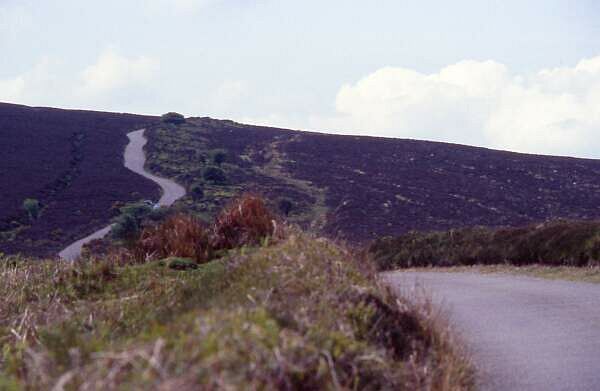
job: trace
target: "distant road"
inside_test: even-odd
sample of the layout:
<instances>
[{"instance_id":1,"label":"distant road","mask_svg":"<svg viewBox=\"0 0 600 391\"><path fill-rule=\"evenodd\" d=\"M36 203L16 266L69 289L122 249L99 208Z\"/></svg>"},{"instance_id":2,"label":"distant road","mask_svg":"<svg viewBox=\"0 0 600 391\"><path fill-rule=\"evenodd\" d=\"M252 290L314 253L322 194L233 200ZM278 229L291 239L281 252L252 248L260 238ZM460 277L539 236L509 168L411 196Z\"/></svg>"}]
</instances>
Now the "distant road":
<instances>
[{"instance_id":1,"label":"distant road","mask_svg":"<svg viewBox=\"0 0 600 391\"><path fill-rule=\"evenodd\" d=\"M141 129L127 134L130 141L126 147L124 154L124 164L128 169L153 181L161 187L162 191L162 195L158 203L161 206L168 206L172 204L177 200L185 195L185 189L180 185L171 180L153 175L144 169L144 165L146 160L143 148L148 141L144 135L145 129ZM88 236L73 243L64 249L59 254L59 258L71 261L75 260L80 256L83 246L93 240L101 238L107 235L111 227L110 225L95 232Z\"/></svg>"},{"instance_id":2,"label":"distant road","mask_svg":"<svg viewBox=\"0 0 600 391\"><path fill-rule=\"evenodd\" d=\"M398 292L408 292L418 284L432 294L435 302L440 303L447 310L451 323L471 352L479 372L479 390L600 390L600 284L593 284L539 279L527 277L498 275L483 275L471 273L447 273L393 272L384 274L385 280Z\"/></svg>"}]
</instances>

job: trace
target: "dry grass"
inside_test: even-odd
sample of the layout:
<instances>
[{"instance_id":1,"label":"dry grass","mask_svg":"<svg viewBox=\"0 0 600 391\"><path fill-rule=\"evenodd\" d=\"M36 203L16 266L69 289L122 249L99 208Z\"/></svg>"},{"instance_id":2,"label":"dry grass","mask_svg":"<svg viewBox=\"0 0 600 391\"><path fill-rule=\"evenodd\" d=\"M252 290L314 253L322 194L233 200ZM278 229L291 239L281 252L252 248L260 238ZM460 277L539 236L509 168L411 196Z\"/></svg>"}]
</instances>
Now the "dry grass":
<instances>
[{"instance_id":1,"label":"dry grass","mask_svg":"<svg viewBox=\"0 0 600 391\"><path fill-rule=\"evenodd\" d=\"M264 238L274 236L279 233L277 231L278 226L274 215L270 212L262 198L258 196L250 194L246 194L234 200L227 208L226 207L216 219L214 225L213 247L218 250L223 249L229 249L246 245L255 245L260 243Z\"/></svg>"},{"instance_id":2,"label":"dry grass","mask_svg":"<svg viewBox=\"0 0 600 391\"><path fill-rule=\"evenodd\" d=\"M211 259L212 251L209 243L210 239L210 234L201 221L195 217L182 214L178 214L168 218L165 222L157 225L148 227L143 230L133 249L134 258L139 262L145 262L151 259L160 259L173 256L189 258L194 260L198 263L204 263Z\"/></svg>"}]
</instances>

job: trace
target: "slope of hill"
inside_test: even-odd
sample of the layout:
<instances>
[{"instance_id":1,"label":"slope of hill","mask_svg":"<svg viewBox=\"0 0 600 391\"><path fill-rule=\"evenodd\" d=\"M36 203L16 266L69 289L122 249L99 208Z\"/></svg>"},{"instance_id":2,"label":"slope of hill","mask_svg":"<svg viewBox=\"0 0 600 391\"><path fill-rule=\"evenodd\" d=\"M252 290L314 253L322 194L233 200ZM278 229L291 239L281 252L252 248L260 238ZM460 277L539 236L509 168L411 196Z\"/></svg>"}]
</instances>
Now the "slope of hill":
<instances>
[{"instance_id":1,"label":"slope of hill","mask_svg":"<svg viewBox=\"0 0 600 391\"><path fill-rule=\"evenodd\" d=\"M179 126L160 124L149 129L149 168L157 173L171 177L188 186L199 185L204 188L204 197L198 212L210 214L237 192L250 189L265 194L269 199L276 200L283 197L292 201L291 220L321 228L330 236L340 237L354 241L363 241L386 235L400 234L412 230L438 230L479 225L488 226L512 226L558 218L591 219L600 217L600 161L570 158L521 154L452 144L411 140L331 135L252 126L206 118L194 118ZM227 157L219 168L225 173L226 182L204 178L207 166L219 166L213 157L220 150L226 151Z\"/></svg>"},{"instance_id":2,"label":"slope of hill","mask_svg":"<svg viewBox=\"0 0 600 391\"><path fill-rule=\"evenodd\" d=\"M143 197L157 197L157 188L151 182L127 170L122 163L123 150L127 142L126 132L154 121L152 117L122 114L40 108L6 104L0 104L0 230L0 252L12 253L23 252L32 255L53 255L65 244L86 234L105 223L110 218L113 202L136 200ZM39 218L32 221L22 207L23 201L28 198L36 199L41 203L42 210Z\"/></svg>"},{"instance_id":3,"label":"slope of hill","mask_svg":"<svg viewBox=\"0 0 600 391\"><path fill-rule=\"evenodd\" d=\"M331 135L254 126L207 118L191 118L179 125L161 123L155 117L0 105L0 182L2 186L0 201L0 252L34 255L53 255L64 245L107 223L114 203L157 197L158 187L122 167L122 156L127 132L143 126L147 128L147 167L156 174L172 178L186 186L190 195L178 203L208 218L237 194L247 191L261 192L275 204L279 202L291 221L335 237L361 242L387 235L397 235L412 230L438 230L479 225L488 226L512 226L559 218L582 219L600 219L600 161L513 153L459 145L411 140ZM37 198L43 206L41 217L31 222L21 205L26 198Z\"/></svg>"}]
</instances>

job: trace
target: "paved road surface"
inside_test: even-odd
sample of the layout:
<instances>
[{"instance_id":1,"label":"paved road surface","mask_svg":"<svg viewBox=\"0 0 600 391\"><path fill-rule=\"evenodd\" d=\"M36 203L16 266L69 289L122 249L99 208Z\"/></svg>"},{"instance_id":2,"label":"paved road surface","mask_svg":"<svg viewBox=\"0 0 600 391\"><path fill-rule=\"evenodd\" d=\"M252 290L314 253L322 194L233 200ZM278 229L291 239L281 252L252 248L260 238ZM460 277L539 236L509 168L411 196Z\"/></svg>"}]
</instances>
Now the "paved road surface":
<instances>
[{"instance_id":1,"label":"paved road surface","mask_svg":"<svg viewBox=\"0 0 600 391\"><path fill-rule=\"evenodd\" d=\"M160 206L168 206L174 203L178 199L185 195L185 189L181 186L173 181L153 175L148 172L144 169L145 159L143 148L148 141L144 136L145 129L141 129L127 134L130 141L125 150L124 155L124 164L128 169L153 181L161 187L162 191L162 195L158 203ZM88 236L73 243L64 249L59 254L59 258L71 261L75 260L80 256L83 246L93 240L101 238L108 234L110 230L110 225L95 232Z\"/></svg>"},{"instance_id":2,"label":"paved road surface","mask_svg":"<svg viewBox=\"0 0 600 391\"><path fill-rule=\"evenodd\" d=\"M384 274L384 278L398 292L410 292L416 284L432 294L434 301L441 304L448 313L452 325L466 343L478 367L480 390L600 390L600 284L567 282L506 275L485 275L470 273L446 273L394 272Z\"/></svg>"}]
</instances>

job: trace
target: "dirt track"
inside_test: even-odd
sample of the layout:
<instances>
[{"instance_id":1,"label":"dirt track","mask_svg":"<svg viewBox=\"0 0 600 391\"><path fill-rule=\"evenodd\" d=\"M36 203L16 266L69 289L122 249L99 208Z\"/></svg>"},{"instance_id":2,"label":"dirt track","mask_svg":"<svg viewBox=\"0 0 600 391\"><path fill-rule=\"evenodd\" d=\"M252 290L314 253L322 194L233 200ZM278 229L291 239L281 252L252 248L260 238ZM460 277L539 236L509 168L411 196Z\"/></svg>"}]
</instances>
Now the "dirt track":
<instances>
[{"instance_id":1,"label":"dirt track","mask_svg":"<svg viewBox=\"0 0 600 391\"><path fill-rule=\"evenodd\" d=\"M124 164L128 169L153 181L161 187L162 191L162 195L158 203L161 206L168 206L172 204L177 200L185 195L185 189L174 181L156 176L148 172L143 168L146 160L143 148L148 141L144 136L145 129L141 129L127 134L130 141L125 150L124 155ZM110 230L110 225L97 231L86 237L75 242L68 246L58 254L61 259L72 261L77 259L80 255L83 246L93 240L104 237Z\"/></svg>"},{"instance_id":2,"label":"dirt track","mask_svg":"<svg viewBox=\"0 0 600 391\"><path fill-rule=\"evenodd\" d=\"M480 389L487 390L600 390L600 284L594 284L547 280L526 277L502 275L483 275L472 273L446 273L394 272L383 275L395 290L409 293L417 284L432 294L435 302L440 303L448 313L451 323L471 352L479 372Z\"/></svg>"}]
</instances>

